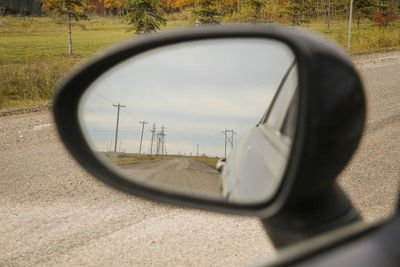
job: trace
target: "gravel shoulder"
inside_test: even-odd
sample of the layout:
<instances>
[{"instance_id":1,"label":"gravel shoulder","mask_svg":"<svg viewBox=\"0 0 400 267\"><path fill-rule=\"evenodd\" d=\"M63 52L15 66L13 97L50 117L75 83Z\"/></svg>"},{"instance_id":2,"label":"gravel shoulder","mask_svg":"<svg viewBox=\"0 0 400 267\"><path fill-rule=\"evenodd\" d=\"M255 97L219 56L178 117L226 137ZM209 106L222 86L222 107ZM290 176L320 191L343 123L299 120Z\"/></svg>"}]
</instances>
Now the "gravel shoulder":
<instances>
[{"instance_id":1,"label":"gravel shoulder","mask_svg":"<svg viewBox=\"0 0 400 267\"><path fill-rule=\"evenodd\" d=\"M395 64L400 61L400 51L388 51L384 52L380 52L368 54L358 55L352 56L352 59L355 64L358 68L363 68L365 67L370 68L374 68L378 67L387 66L391 64Z\"/></svg>"},{"instance_id":2,"label":"gravel shoulder","mask_svg":"<svg viewBox=\"0 0 400 267\"><path fill-rule=\"evenodd\" d=\"M155 203L130 196L103 185L78 166L62 145L56 133L51 115L47 111L0 118L0 215L0 266L53 265L118 265L133 266L154 265L161 266L192 265L213 266L240 265L254 261L262 256L274 254L273 250L258 220L254 218L221 215L213 213L181 209Z\"/></svg>"}]
</instances>

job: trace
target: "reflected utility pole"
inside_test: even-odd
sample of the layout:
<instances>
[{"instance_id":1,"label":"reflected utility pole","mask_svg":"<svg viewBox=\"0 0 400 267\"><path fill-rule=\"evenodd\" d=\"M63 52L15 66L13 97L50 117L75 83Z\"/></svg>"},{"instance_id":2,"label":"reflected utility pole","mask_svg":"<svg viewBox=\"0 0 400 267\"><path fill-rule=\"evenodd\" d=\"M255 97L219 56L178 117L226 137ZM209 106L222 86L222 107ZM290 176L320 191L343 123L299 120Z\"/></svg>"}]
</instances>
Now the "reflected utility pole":
<instances>
[{"instance_id":1,"label":"reflected utility pole","mask_svg":"<svg viewBox=\"0 0 400 267\"><path fill-rule=\"evenodd\" d=\"M150 151L151 156L153 152L154 136L155 138L156 129L156 125L157 124L153 123L153 127L151 131L152 133L151 142Z\"/></svg>"},{"instance_id":2,"label":"reflected utility pole","mask_svg":"<svg viewBox=\"0 0 400 267\"><path fill-rule=\"evenodd\" d=\"M231 151L233 148L233 140L234 134L236 134L233 129L231 130L229 130L225 129L225 130L221 132L224 134L225 140L225 156L224 156L226 159L227 144L230 143L231 145ZM230 136L227 134L230 133Z\"/></svg>"},{"instance_id":3,"label":"reflected utility pole","mask_svg":"<svg viewBox=\"0 0 400 267\"><path fill-rule=\"evenodd\" d=\"M114 152L117 152L117 144L118 134L119 120L120 108L123 107L127 107L123 105L119 105L121 104L119 102L118 105L114 105L113 103L113 106L118 108L117 115L116 130L115 139L114 148Z\"/></svg>"},{"instance_id":4,"label":"reflected utility pole","mask_svg":"<svg viewBox=\"0 0 400 267\"><path fill-rule=\"evenodd\" d=\"M165 132L165 128L163 125L161 128L161 131L157 133L157 141L156 154L159 155L161 149L161 155L165 154L164 153L165 147L165 136L166 136Z\"/></svg>"},{"instance_id":5,"label":"reflected utility pole","mask_svg":"<svg viewBox=\"0 0 400 267\"><path fill-rule=\"evenodd\" d=\"M139 151L139 156L141 153L142 141L143 137L144 125L149 123L145 121L139 121L140 124L142 124L142 128L141 137Z\"/></svg>"},{"instance_id":6,"label":"reflected utility pole","mask_svg":"<svg viewBox=\"0 0 400 267\"><path fill-rule=\"evenodd\" d=\"M161 148L162 154L163 156L166 149L165 148L165 136L166 136L165 132L165 128L163 125L161 128L160 138L161 136Z\"/></svg>"}]
</instances>

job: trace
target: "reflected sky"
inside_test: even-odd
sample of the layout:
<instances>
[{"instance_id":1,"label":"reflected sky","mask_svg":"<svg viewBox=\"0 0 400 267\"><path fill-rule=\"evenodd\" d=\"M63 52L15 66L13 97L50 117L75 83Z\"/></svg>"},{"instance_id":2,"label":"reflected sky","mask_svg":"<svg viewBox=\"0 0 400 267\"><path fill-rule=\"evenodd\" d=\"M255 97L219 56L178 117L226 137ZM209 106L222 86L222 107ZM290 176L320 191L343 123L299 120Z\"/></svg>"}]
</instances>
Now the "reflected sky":
<instances>
[{"instance_id":1,"label":"reflected sky","mask_svg":"<svg viewBox=\"0 0 400 267\"><path fill-rule=\"evenodd\" d=\"M200 154L220 157L224 155L225 137L222 132L226 129L235 131L234 142L249 129L257 124L266 110L283 77L294 60L294 56L287 46L277 41L252 38L243 39L231 38L188 42L152 50L119 64L97 79L86 93L80 105L80 120L90 144L98 151L113 151L117 116L117 108L113 106L119 103L127 107L120 108L120 115L117 151L135 153L139 151L141 128L139 121L146 121L143 134L142 153L150 153L153 124L158 132L165 126L165 149L168 154L197 155L197 144Z\"/></svg>"}]
</instances>

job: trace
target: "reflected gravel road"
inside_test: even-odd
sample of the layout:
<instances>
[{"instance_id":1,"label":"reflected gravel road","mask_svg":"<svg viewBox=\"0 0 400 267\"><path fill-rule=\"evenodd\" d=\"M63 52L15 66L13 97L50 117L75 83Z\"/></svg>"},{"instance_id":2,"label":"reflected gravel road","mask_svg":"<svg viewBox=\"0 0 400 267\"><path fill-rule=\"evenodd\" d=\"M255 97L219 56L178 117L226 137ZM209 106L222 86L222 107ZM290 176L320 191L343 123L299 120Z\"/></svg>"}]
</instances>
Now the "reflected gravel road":
<instances>
[{"instance_id":1,"label":"reflected gravel road","mask_svg":"<svg viewBox=\"0 0 400 267\"><path fill-rule=\"evenodd\" d=\"M106 265L206 266L232 266L248 264L274 252L258 220L254 218L239 217L175 208L146 201L115 191L98 182L79 167L69 156L56 136L52 119L48 113L34 113L0 118L0 265ZM400 173L400 52L392 52L360 57L355 59L365 80L368 98L368 125L361 146L349 167L341 174L340 183L367 221L371 221L393 212L399 187Z\"/></svg>"},{"instance_id":2,"label":"reflected gravel road","mask_svg":"<svg viewBox=\"0 0 400 267\"><path fill-rule=\"evenodd\" d=\"M169 158L160 160L116 166L111 166L122 172L134 181L143 183L160 188L163 190L171 190L175 192L179 192L191 195L195 194L201 197L205 197L215 199L223 199L221 188L221 182L220 175L216 169L205 164L189 158Z\"/></svg>"}]
</instances>

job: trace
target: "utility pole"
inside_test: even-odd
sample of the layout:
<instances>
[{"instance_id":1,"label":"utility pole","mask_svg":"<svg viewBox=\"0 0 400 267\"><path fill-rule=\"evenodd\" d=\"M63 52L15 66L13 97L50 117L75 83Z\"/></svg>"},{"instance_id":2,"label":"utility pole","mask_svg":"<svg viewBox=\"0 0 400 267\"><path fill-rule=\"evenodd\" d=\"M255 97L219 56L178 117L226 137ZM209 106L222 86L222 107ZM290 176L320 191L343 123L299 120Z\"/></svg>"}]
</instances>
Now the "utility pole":
<instances>
[{"instance_id":1,"label":"utility pole","mask_svg":"<svg viewBox=\"0 0 400 267\"><path fill-rule=\"evenodd\" d=\"M142 141L143 137L144 125L149 123L145 121L139 121L140 124L142 124L142 128L141 137L139 151L139 156L141 153Z\"/></svg>"},{"instance_id":2,"label":"utility pole","mask_svg":"<svg viewBox=\"0 0 400 267\"><path fill-rule=\"evenodd\" d=\"M156 131L156 125L157 124L153 123L153 127L151 131L152 133L151 142L150 153L152 156L153 151L153 147L154 139Z\"/></svg>"},{"instance_id":3,"label":"utility pole","mask_svg":"<svg viewBox=\"0 0 400 267\"><path fill-rule=\"evenodd\" d=\"M114 107L117 107L117 115L116 130L115 139L114 148L114 152L117 152L117 144L118 134L119 120L120 108L123 107L127 107L123 105L120 105L120 103L117 104L119 105L115 105L113 104Z\"/></svg>"},{"instance_id":4,"label":"utility pole","mask_svg":"<svg viewBox=\"0 0 400 267\"><path fill-rule=\"evenodd\" d=\"M197 144L197 156L199 156L199 144Z\"/></svg>"},{"instance_id":5,"label":"utility pole","mask_svg":"<svg viewBox=\"0 0 400 267\"><path fill-rule=\"evenodd\" d=\"M160 132L157 133L157 139L156 154L159 155L161 149L161 155L163 155L165 150L165 136L166 136L165 132L165 128L166 127L162 126Z\"/></svg>"},{"instance_id":6,"label":"utility pole","mask_svg":"<svg viewBox=\"0 0 400 267\"><path fill-rule=\"evenodd\" d=\"M158 132L157 135L157 140L156 151L156 155L159 155L160 151L160 142L161 138L160 137L160 132Z\"/></svg>"},{"instance_id":7,"label":"utility pole","mask_svg":"<svg viewBox=\"0 0 400 267\"><path fill-rule=\"evenodd\" d=\"M165 147L165 128L163 125L161 128L160 139L161 137L161 149L162 153L160 154L164 155Z\"/></svg>"},{"instance_id":8,"label":"utility pole","mask_svg":"<svg viewBox=\"0 0 400 267\"><path fill-rule=\"evenodd\" d=\"M226 129L223 131L222 132L224 135L224 146L225 144L224 148L225 146L224 155L225 159L226 157L226 152L227 138L227 130Z\"/></svg>"},{"instance_id":9,"label":"utility pole","mask_svg":"<svg viewBox=\"0 0 400 267\"><path fill-rule=\"evenodd\" d=\"M221 132L224 134L225 140L225 157L226 159L227 144L230 143L231 145L231 151L233 148L233 139L234 141L233 137L235 133L236 134L233 129L231 130L229 130L225 129L225 130ZM230 136L227 134L230 133Z\"/></svg>"},{"instance_id":10,"label":"utility pole","mask_svg":"<svg viewBox=\"0 0 400 267\"><path fill-rule=\"evenodd\" d=\"M353 0L351 0L350 5L349 23L348 40L348 49L347 49L350 54L351 40L351 29L352 21L353 5Z\"/></svg>"}]
</instances>

